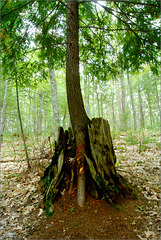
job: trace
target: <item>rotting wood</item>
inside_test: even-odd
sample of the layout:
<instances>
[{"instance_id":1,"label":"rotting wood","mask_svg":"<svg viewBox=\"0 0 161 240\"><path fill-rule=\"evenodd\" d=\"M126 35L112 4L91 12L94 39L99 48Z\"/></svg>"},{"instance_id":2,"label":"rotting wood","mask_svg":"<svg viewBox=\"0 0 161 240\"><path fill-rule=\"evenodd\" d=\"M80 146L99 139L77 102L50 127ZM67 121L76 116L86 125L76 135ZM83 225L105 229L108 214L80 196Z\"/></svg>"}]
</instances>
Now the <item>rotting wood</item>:
<instances>
[{"instance_id":1,"label":"rotting wood","mask_svg":"<svg viewBox=\"0 0 161 240\"><path fill-rule=\"evenodd\" d=\"M41 181L42 187L42 191L44 194L44 205L45 205L47 214L51 215L54 210L54 203L61 193L66 190L71 193L76 183L76 178L78 182L78 174L83 175L86 179L86 189L85 194L87 191L94 197L103 197L110 202L112 202L121 194L131 193L132 189L126 180L117 172L115 167L116 159L111 136L110 131L110 127L107 121L101 118L93 118L91 122L88 127L88 132L89 136L86 141L86 148L84 153L84 145L79 145L79 151L77 151L76 142L72 135L69 131L64 131L62 127L59 130L58 140L55 144L55 152L52 161L46 169L43 177ZM85 162L85 170L82 165L78 166L80 164L79 160L83 158L84 156ZM78 188L76 193L79 194Z\"/></svg>"}]
</instances>

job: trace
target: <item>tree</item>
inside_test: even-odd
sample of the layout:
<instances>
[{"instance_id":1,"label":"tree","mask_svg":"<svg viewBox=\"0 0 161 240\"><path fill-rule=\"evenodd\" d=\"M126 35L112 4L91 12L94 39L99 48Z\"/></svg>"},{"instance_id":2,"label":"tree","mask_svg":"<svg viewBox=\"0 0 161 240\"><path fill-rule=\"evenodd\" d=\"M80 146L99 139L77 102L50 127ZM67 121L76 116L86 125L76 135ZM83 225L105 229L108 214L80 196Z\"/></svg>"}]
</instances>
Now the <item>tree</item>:
<instances>
[{"instance_id":1,"label":"tree","mask_svg":"<svg viewBox=\"0 0 161 240\"><path fill-rule=\"evenodd\" d=\"M129 72L128 71L127 76L128 82L130 95L130 99L132 107L133 112L134 126L135 131L137 128L136 117L136 113L134 101L132 88L130 78Z\"/></svg>"},{"instance_id":2,"label":"tree","mask_svg":"<svg viewBox=\"0 0 161 240\"><path fill-rule=\"evenodd\" d=\"M20 110L19 101L18 86L17 75L15 79L16 85L16 92L17 102L17 106L19 118L21 130L21 132L23 140L24 148L26 156L26 157L28 168L29 170L31 167L29 161L28 153L26 143L25 136L24 134L22 122Z\"/></svg>"},{"instance_id":3,"label":"tree","mask_svg":"<svg viewBox=\"0 0 161 240\"><path fill-rule=\"evenodd\" d=\"M79 26L78 19L78 1L72 0L67 0L67 48L66 71L66 77L67 95L69 111L76 144L76 149L77 183L77 200L79 205L83 207L85 203L86 183L85 159L87 161L89 168L88 172L89 176L97 186L103 192L107 199L112 200L114 196L112 195L117 195L119 191L127 192L131 191L129 187L123 179L117 173L115 167L116 160L109 128L108 122L100 118L90 121L86 113L83 102L80 85L79 66L79 45L78 30ZM66 149L63 145L64 139L63 131L61 129L59 136L58 144L61 146L56 151L52 164L50 164L44 175L44 183L47 179L51 178L47 185L45 198L49 210L52 203L52 198L54 200L58 191L59 177L61 180L62 176L63 160ZM54 162L58 162L58 165L62 167L55 172L55 176L53 180L53 172L55 168Z\"/></svg>"},{"instance_id":4,"label":"tree","mask_svg":"<svg viewBox=\"0 0 161 240\"><path fill-rule=\"evenodd\" d=\"M78 9L78 1L73 1L67 0L67 48L66 71L66 78L67 94L68 104L70 115L70 117L76 140L77 152L77 188L78 204L83 207L85 203L85 157L86 139L87 125L90 121L85 111L80 85L79 64L79 45L78 43L79 39L78 30L79 26Z\"/></svg>"},{"instance_id":5,"label":"tree","mask_svg":"<svg viewBox=\"0 0 161 240\"><path fill-rule=\"evenodd\" d=\"M8 83L9 79L7 77L6 82L6 84L4 96L2 108L0 116L1 116L0 123L1 121L0 130L0 135L2 138L5 122L5 118L4 120L5 114L6 103L7 97L8 87Z\"/></svg>"},{"instance_id":6,"label":"tree","mask_svg":"<svg viewBox=\"0 0 161 240\"><path fill-rule=\"evenodd\" d=\"M74 141L71 136L72 134L70 130L65 132L60 128L58 140L52 162L44 173L45 197L49 204L54 201L57 196L66 173L64 169L69 170L69 160L71 160L71 184L73 181L73 168L76 158L77 172L77 186L78 202L80 206L84 206L86 189L85 182L85 177L89 179L88 183L92 183L96 190L99 189L104 196L111 201L121 192L129 192L130 188L124 180L116 171L115 165L116 159L114 151L108 122L100 118L96 119L90 120L85 110L80 86L79 63L79 35L78 36L79 25L78 6L84 5L80 10L86 9L87 11L82 12L80 16L81 28L88 29L84 31L84 38L80 42L88 43L90 52L88 60L89 68L93 70L92 75L106 80L108 70L116 77L121 61L123 70L132 69L137 69L145 62L149 62L154 69L157 64L157 52L159 48L159 38L157 34L160 29L152 22L158 17L159 1L132 1L134 2L115 0L105 1L104 5L94 0L89 1L67 0L66 3L59 1L41 1L41 10L46 12L45 19L50 17L51 22L53 18L53 11L50 12L49 6L55 9L57 5L65 6L67 10L67 36L66 79L67 94L70 117L74 134ZM19 9L30 7L33 1L28 1L21 4L16 2L12 11L7 10L4 2L2 18L8 17L11 13L17 13ZM120 48L121 54L118 54L113 62L113 53L115 53L115 49L112 45L113 41L113 34L108 34L115 31L124 31L120 38ZM103 10L100 15L96 5L91 2L99 4ZM20 59L21 53L16 57L11 59L16 61ZM40 2L35 0L34 8L36 9ZM40 18L36 25L41 24L44 19ZM11 42L15 36L12 32L10 40ZM34 21L37 15L37 10L35 14L31 22ZM47 48L48 42L44 42L44 49ZM111 26L109 19L115 19ZM45 37L48 28L43 32ZM4 40L4 48L8 44ZM93 21L96 25L90 25ZM109 37L107 42L105 36ZM117 29L112 29L114 25ZM84 25L84 19L87 20ZM153 11L150 10L153 6ZM72 153L70 156L70 149ZM16 15L15 18L20 16Z\"/></svg>"}]
</instances>

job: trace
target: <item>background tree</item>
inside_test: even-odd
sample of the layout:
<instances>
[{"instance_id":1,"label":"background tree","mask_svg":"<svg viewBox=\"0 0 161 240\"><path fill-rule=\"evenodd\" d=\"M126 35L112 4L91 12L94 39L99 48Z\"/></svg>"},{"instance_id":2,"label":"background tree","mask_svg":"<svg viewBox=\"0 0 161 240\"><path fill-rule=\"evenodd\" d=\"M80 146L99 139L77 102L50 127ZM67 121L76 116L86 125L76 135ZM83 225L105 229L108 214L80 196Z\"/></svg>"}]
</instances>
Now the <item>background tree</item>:
<instances>
[{"instance_id":1,"label":"background tree","mask_svg":"<svg viewBox=\"0 0 161 240\"><path fill-rule=\"evenodd\" d=\"M137 1L132 2L115 0L101 2L91 1L44 1L33 0L29 1L3 1L1 9L2 11L2 63L5 70L11 70L13 63L17 64L21 62L19 70L25 78L25 82L21 78L21 84L30 83L29 78L37 83L45 80L50 76L41 75L42 70L46 74L46 65L39 60L49 58L51 62L51 66L56 67L55 63L59 61L60 65L64 63L59 46L67 45L66 78L67 95L70 117L76 139L78 188L78 201L80 205L84 205L85 189L85 161L84 154L87 149L93 148L94 141L91 137L90 142L90 148L86 147L89 144L87 130L92 134L92 130L87 128L90 121L84 108L83 99L81 92L79 68L79 45L80 47L80 62L83 62L85 71L90 73L94 81L105 81L110 78L119 78L120 68L123 73L127 71L133 72L142 67L146 63L150 65L152 71L157 73L158 66L159 38L159 29L157 20L159 16L159 1ZM116 184L121 186L120 179L115 170L115 158L113 152L110 156L110 160L104 161L101 166L101 160L97 161L94 155L92 151L93 156L91 161L89 154L86 159L88 163L91 175L96 184L100 187L99 180L103 181L105 187L103 190L105 194L109 182L108 178ZM41 57L31 65L31 54L37 50L40 50ZM103 121L98 123L102 134L105 125L110 140L110 136L108 129L108 124ZM67 12L67 32L64 27L66 10ZM78 38L78 26L80 30L80 41ZM93 128L96 128L97 123L93 121ZM112 149L111 140L109 141L110 150ZM51 45L49 39L54 40ZM115 43L116 36L119 40ZM139 91L139 97L141 100L140 89ZM98 171L101 176L96 176ZM28 75L26 68L30 70ZM152 111L149 112L152 119ZM43 37L40 30L43 30ZM146 92L147 100L149 95ZM67 43L65 39L67 33ZM143 85L138 87L143 89ZM55 27L57 31L52 30ZM78 6L79 8L79 17L78 14ZM41 51L42 47L43 42L43 51ZM11 71L11 75L15 73ZM102 115L104 113L102 107ZM55 33L59 34L56 37ZM124 100L127 100L125 95ZM55 60L53 64L52 59Z\"/></svg>"}]
</instances>

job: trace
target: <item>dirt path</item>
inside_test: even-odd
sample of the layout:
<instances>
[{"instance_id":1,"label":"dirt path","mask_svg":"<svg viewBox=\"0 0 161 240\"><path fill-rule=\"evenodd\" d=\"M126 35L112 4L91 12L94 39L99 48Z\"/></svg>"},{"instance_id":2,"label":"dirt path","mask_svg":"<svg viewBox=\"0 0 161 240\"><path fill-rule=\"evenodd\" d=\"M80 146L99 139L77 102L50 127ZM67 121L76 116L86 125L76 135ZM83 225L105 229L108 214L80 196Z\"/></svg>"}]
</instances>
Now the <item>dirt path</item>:
<instances>
[{"instance_id":1,"label":"dirt path","mask_svg":"<svg viewBox=\"0 0 161 240\"><path fill-rule=\"evenodd\" d=\"M114 144L117 157L117 165L118 171L130 181L136 189L138 195L138 199L132 199L128 197L120 199L117 205L112 206L103 200L95 200L88 196L87 197L86 205L84 209L80 209L76 203L76 192L74 191L72 195L64 194L55 205L55 213L48 219L43 210L43 205L42 196L39 190L39 181L43 171L44 167L48 165L49 160L42 160L43 167L38 167L35 172L26 173L26 162L11 162L1 163L1 187L2 185L0 216L1 220L0 229L0 239L160 239L161 228L160 223L160 161L160 152L157 146L153 141L146 144L146 148L140 150L137 145L135 146L128 145L125 141L125 135L122 138L114 140ZM3 152L7 146L7 143L2 146L2 160L7 160L7 158L3 158Z\"/></svg>"}]
</instances>

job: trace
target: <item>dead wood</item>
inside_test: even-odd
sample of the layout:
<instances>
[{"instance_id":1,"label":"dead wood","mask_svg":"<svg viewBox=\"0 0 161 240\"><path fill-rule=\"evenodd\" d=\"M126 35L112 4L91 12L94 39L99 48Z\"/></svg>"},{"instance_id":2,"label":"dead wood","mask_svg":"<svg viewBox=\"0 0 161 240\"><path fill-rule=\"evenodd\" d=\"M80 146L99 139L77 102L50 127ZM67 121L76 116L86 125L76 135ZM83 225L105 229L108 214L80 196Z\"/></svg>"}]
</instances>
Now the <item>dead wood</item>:
<instances>
[{"instance_id":1,"label":"dead wood","mask_svg":"<svg viewBox=\"0 0 161 240\"><path fill-rule=\"evenodd\" d=\"M126 180L122 176L117 173L115 166L116 160L116 156L114 150L110 131L110 127L108 121L101 118L93 118L88 126L87 148L85 153L86 165L86 190L94 197L103 197L112 203L120 194L130 193L132 190L130 186ZM64 132L63 128L61 126L59 129L59 133L57 142L55 142L55 152L53 156L52 161L49 166L45 169L44 175L41 181L42 185L42 190L44 194L44 201L46 209L47 214L50 215L54 210L54 202L60 194L65 188L71 194L73 187L75 183L77 173L75 165L76 159L76 151L75 140L70 130Z\"/></svg>"}]
</instances>

